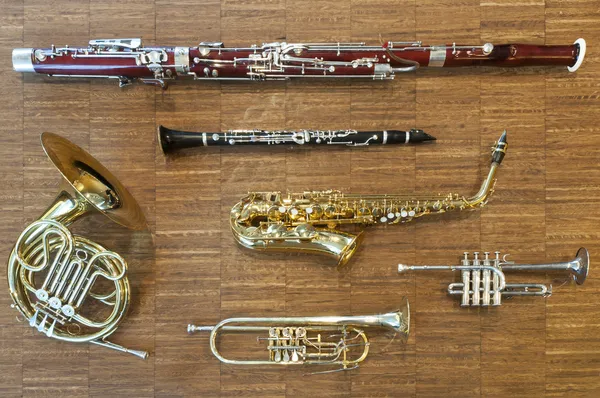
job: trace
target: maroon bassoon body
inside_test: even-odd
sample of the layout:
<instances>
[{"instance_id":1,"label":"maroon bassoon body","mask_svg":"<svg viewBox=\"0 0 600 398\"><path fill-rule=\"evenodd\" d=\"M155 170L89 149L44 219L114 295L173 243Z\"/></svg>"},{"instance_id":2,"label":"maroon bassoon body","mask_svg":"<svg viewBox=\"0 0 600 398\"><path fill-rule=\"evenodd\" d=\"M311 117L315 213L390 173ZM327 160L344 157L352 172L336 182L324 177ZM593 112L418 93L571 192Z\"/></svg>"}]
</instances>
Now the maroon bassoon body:
<instances>
[{"instance_id":1,"label":"maroon bassoon body","mask_svg":"<svg viewBox=\"0 0 600 398\"><path fill-rule=\"evenodd\" d=\"M392 79L397 72L409 72L421 67L454 67L478 65L500 67L537 66L566 66L571 73L578 69L585 55L585 40L581 39L570 45L539 45L519 44L449 45L429 46L416 42L388 42L382 45L369 46L362 43L292 43L278 42L239 48L228 48L217 42L202 42L196 47L144 47L140 39L91 40L87 47L52 47L48 49L22 48L13 50L13 68L19 72L31 72L56 77L111 78L118 79L120 86L127 85L136 80L165 87L168 81L178 78L188 78L196 80L284 80L292 78L355 78Z\"/></svg>"}]
</instances>

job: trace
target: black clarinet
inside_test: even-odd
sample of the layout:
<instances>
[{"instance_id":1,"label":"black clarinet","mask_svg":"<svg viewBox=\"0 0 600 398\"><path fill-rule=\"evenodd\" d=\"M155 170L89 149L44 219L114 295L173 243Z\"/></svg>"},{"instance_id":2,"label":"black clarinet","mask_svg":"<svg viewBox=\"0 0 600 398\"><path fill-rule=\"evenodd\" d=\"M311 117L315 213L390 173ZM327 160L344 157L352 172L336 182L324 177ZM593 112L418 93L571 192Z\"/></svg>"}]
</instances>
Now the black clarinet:
<instances>
[{"instance_id":1,"label":"black clarinet","mask_svg":"<svg viewBox=\"0 0 600 398\"><path fill-rule=\"evenodd\" d=\"M249 145L273 145L284 144L307 145L341 145L353 147L375 145L418 143L428 141L436 140L436 138L418 129L412 129L408 131L393 130L373 131L340 130L301 130L297 131L279 130L274 131L264 130L230 130L226 132L215 133L207 132L192 132L173 130L160 125L158 129L158 139L163 152L167 153L179 149L204 146Z\"/></svg>"}]
</instances>

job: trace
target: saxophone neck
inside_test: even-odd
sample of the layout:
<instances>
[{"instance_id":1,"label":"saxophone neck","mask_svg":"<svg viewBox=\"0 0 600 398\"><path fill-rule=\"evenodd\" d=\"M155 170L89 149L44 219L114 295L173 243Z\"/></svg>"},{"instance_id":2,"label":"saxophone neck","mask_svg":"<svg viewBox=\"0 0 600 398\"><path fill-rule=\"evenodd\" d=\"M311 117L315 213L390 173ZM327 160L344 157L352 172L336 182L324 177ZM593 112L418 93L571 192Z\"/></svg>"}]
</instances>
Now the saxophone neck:
<instances>
[{"instance_id":1,"label":"saxophone neck","mask_svg":"<svg viewBox=\"0 0 600 398\"><path fill-rule=\"evenodd\" d=\"M486 178L483 182L478 192L473 196L465 200L466 207L472 207L483 206L487 201L494 191L495 181L496 183L495 177L497 169L502 162L506 153L507 147L507 133L505 130L501 136L492 148L492 152L490 169Z\"/></svg>"}]
</instances>

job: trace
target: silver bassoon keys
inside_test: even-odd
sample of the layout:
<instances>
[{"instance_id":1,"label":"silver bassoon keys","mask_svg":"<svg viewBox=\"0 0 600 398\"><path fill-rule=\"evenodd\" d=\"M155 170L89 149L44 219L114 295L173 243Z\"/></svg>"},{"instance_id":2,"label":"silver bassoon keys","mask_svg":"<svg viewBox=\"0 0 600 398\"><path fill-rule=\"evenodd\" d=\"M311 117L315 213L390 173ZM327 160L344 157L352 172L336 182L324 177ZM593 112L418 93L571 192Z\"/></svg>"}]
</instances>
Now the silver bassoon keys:
<instances>
[{"instance_id":1,"label":"silver bassoon keys","mask_svg":"<svg viewBox=\"0 0 600 398\"><path fill-rule=\"evenodd\" d=\"M589 254L586 248L579 248L573 261L543 264L519 264L505 260L508 254L500 258L500 251L495 251L495 257L490 258L490 252L484 252L483 257L479 257L480 252L475 252L471 260L466 251L460 265L449 266L443 265L434 265L410 266L402 264L398 264L398 272L403 273L409 271L436 271L443 270L460 271L462 282L451 283L448 288L448 294L461 296L461 306L496 306L501 305L502 297L521 296L539 296L546 297L552 295L552 286L534 283L506 283L505 272L524 271L551 272L560 272L569 274L575 281L579 285L583 284L588 274L589 264Z\"/></svg>"},{"instance_id":2,"label":"silver bassoon keys","mask_svg":"<svg viewBox=\"0 0 600 398\"><path fill-rule=\"evenodd\" d=\"M121 87L137 81L166 88L168 82L176 79L207 80L286 80L291 79L356 78L380 80L393 79L396 73L413 71L421 67L456 67L478 65L498 67L539 66L562 66L573 72L579 68L585 55L586 43L584 39L578 39L575 43L566 45L492 44L456 44L424 45L420 41L410 42L389 41L376 45L368 45L364 43L295 43L277 42L229 48L220 42L202 42L195 47L143 46L141 39L108 39L92 40L84 47L17 48L13 50L12 58L14 71L67 78L109 78L118 80Z\"/></svg>"}]
</instances>

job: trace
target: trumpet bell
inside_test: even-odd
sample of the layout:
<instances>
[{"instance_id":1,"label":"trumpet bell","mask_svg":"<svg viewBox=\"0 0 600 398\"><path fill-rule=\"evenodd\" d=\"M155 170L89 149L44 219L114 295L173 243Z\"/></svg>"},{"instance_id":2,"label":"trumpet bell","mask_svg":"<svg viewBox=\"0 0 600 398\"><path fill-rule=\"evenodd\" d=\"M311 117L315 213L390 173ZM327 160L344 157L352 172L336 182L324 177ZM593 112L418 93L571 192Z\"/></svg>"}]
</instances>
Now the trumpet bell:
<instances>
[{"instance_id":1,"label":"trumpet bell","mask_svg":"<svg viewBox=\"0 0 600 398\"><path fill-rule=\"evenodd\" d=\"M576 283L580 285L584 283L587 277L588 273L590 260L589 259L589 253L586 248L582 247L577 251L575 260L572 261L577 264L575 267L571 268L571 270L573 273Z\"/></svg>"},{"instance_id":2,"label":"trumpet bell","mask_svg":"<svg viewBox=\"0 0 600 398\"><path fill-rule=\"evenodd\" d=\"M385 327L394 331L399 334L403 342L406 342L408 338L410 329L410 311L408 299L403 296L401 304L399 309L393 312L386 314L381 315L381 326Z\"/></svg>"},{"instance_id":3,"label":"trumpet bell","mask_svg":"<svg viewBox=\"0 0 600 398\"><path fill-rule=\"evenodd\" d=\"M402 300L400 311L400 319L401 321L399 329L399 333L401 333L401 337L405 342L408 338L410 330L410 307L408 299L405 296Z\"/></svg>"},{"instance_id":4,"label":"trumpet bell","mask_svg":"<svg viewBox=\"0 0 600 398\"><path fill-rule=\"evenodd\" d=\"M102 213L115 222L128 228L139 230L146 228L146 221L141 209L134 198L112 173L86 151L64 138L52 133L43 133L41 137L42 147L47 155L72 189L76 195L75 200Z\"/></svg>"}]
</instances>

